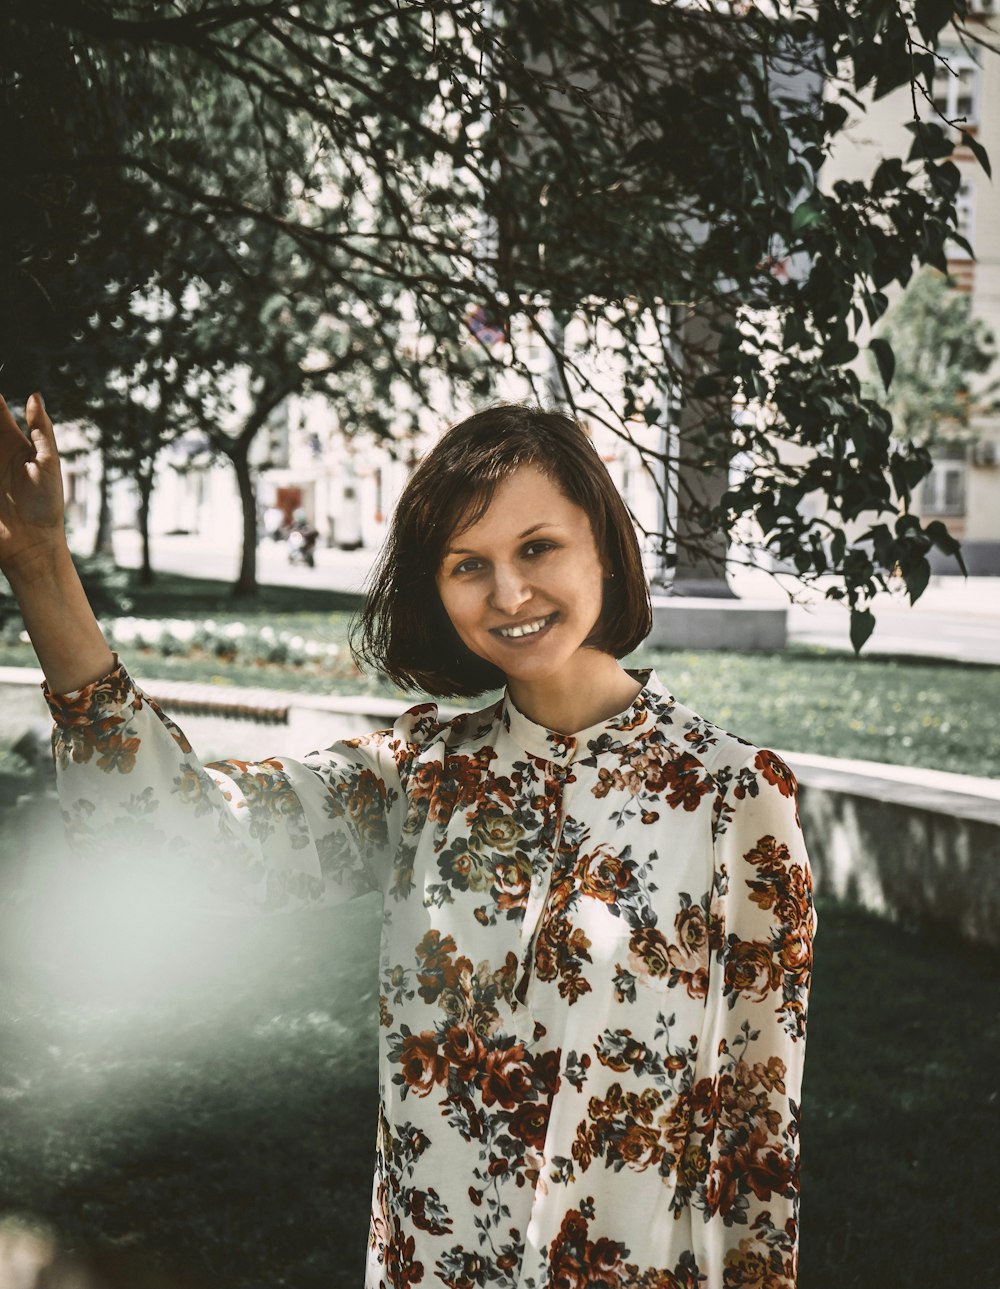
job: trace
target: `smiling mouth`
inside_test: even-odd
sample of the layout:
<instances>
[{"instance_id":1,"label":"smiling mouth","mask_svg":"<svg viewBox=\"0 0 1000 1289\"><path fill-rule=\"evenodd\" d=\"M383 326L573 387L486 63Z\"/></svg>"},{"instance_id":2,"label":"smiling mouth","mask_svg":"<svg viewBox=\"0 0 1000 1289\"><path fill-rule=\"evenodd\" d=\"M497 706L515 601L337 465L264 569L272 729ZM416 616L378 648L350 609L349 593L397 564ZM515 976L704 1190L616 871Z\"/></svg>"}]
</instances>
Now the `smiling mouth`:
<instances>
[{"instance_id":1,"label":"smiling mouth","mask_svg":"<svg viewBox=\"0 0 1000 1289\"><path fill-rule=\"evenodd\" d=\"M506 640L516 640L536 635L555 620L557 614L551 614L529 622L511 627L493 629L492 633Z\"/></svg>"}]
</instances>

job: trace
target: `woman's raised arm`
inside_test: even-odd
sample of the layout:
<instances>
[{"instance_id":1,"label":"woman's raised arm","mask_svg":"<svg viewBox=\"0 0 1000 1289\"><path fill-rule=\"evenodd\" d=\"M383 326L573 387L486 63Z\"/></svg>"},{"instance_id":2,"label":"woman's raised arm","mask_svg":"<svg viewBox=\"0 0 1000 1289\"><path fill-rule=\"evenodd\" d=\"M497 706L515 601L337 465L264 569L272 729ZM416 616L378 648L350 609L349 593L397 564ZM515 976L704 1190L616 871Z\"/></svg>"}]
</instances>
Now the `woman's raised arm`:
<instances>
[{"instance_id":1,"label":"woman's raised arm","mask_svg":"<svg viewBox=\"0 0 1000 1289\"><path fill-rule=\"evenodd\" d=\"M0 397L0 565L21 608L25 625L51 692L69 693L109 673L115 661L88 601L70 555L64 531L62 478L54 431L40 395L34 393L28 401L25 414L31 438L24 435L4 401Z\"/></svg>"}]
</instances>

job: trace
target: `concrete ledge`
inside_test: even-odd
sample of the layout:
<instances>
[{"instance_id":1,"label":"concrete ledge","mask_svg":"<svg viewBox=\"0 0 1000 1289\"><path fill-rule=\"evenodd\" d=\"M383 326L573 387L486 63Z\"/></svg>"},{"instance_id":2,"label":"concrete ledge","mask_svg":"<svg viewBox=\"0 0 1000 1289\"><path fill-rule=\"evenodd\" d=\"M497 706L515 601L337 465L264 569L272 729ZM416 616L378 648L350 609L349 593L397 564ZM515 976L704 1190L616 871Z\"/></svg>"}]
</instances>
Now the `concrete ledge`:
<instances>
[{"instance_id":1,"label":"concrete ledge","mask_svg":"<svg viewBox=\"0 0 1000 1289\"><path fill-rule=\"evenodd\" d=\"M782 753L800 781L799 808L818 893L843 901L851 901L905 924L946 930L976 944L1000 948L1000 784L995 780L875 763Z\"/></svg>"},{"instance_id":2,"label":"concrete ledge","mask_svg":"<svg viewBox=\"0 0 1000 1289\"><path fill-rule=\"evenodd\" d=\"M406 698L392 699L361 695L345 696L222 686L198 682L166 681L135 675L138 685L170 715L175 716L203 760L213 760L236 756L243 760L274 756L297 756L365 731L388 727L410 703ZM0 737L16 738L31 724L50 724L50 715L41 691L42 672L34 668L0 667ZM438 710L446 719L463 709L441 702Z\"/></svg>"},{"instance_id":3,"label":"concrete ledge","mask_svg":"<svg viewBox=\"0 0 1000 1289\"><path fill-rule=\"evenodd\" d=\"M652 596L653 626L645 644L667 648L733 649L752 651L779 651L787 645L787 606L766 602L735 599L687 596Z\"/></svg>"}]
</instances>

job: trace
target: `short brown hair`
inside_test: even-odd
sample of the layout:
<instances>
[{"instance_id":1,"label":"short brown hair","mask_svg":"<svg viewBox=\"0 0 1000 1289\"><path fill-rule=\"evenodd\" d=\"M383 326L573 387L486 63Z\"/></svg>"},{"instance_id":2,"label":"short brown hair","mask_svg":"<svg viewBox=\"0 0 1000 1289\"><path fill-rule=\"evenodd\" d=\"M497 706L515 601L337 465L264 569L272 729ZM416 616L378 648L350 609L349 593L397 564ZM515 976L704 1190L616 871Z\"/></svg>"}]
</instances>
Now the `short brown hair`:
<instances>
[{"instance_id":1,"label":"short brown hair","mask_svg":"<svg viewBox=\"0 0 1000 1289\"><path fill-rule=\"evenodd\" d=\"M554 481L567 498L587 512L599 553L613 577L606 582L601 615L585 645L620 658L632 651L651 630L649 593L632 519L595 448L579 424L564 414L531 406L503 404L477 413L450 428L417 467L399 499L383 551L371 577L366 603L352 632L352 651L357 663L371 665L398 685L439 697L474 696L506 683L501 670L467 649L451 624L439 598L435 579L448 542L455 532L476 523L488 509L498 484L523 465L535 465Z\"/></svg>"}]
</instances>

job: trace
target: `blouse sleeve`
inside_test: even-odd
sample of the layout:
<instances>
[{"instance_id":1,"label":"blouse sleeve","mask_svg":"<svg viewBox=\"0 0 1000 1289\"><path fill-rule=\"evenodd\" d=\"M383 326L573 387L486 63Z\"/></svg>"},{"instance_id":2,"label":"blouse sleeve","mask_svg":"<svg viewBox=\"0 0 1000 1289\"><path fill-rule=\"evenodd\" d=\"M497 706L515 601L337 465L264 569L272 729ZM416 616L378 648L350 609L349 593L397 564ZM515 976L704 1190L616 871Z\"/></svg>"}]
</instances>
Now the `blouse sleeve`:
<instances>
[{"instance_id":1,"label":"blouse sleeve","mask_svg":"<svg viewBox=\"0 0 1000 1289\"><path fill-rule=\"evenodd\" d=\"M797 1275L800 1095L815 921L810 871L797 811L795 779L787 765L771 752L754 750L749 760L737 771L716 803L714 899L710 927L712 962L705 1031L692 1090L689 1174L698 1178L692 1198L703 1219L694 1221L696 1259L709 1285L766 1283L772 1289L793 1289Z\"/></svg>"},{"instance_id":2,"label":"blouse sleeve","mask_svg":"<svg viewBox=\"0 0 1000 1289\"><path fill-rule=\"evenodd\" d=\"M187 886L195 903L223 912L272 912L325 902L335 903L382 887L401 829L402 806L398 762L406 753L405 737L389 730L336 744L301 761L280 757L254 762L231 760L202 765L181 729L138 688L120 664L106 677L69 695L45 693L55 722L53 741L59 795L69 838L74 848L129 867L144 864L152 877Z\"/></svg>"}]
</instances>

